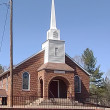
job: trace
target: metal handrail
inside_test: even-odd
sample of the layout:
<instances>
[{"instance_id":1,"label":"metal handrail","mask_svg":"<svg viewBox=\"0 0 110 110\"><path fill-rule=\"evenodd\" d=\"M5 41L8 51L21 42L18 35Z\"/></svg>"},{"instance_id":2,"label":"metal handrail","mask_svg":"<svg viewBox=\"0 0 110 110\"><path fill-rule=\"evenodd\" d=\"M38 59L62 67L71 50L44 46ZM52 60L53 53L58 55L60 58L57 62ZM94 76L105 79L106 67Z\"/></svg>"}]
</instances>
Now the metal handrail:
<instances>
[{"instance_id":1,"label":"metal handrail","mask_svg":"<svg viewBox=\"0 0 110 110\"><path fill-rule=\"evenodd\" d=\"M57 103L55 101L55 97L51 91L49 89L49 91L52 96L52 98L50 98L50 99L53 104Z\"/></svg>"},{"instance_id":2,"label":"metal handrail","mask_svg":"<svg viewBox=\"0 0 110 110\"><path fill-rule=\"evenodd\" d=\"M70 100L72 103L73 105L74 98L70 92L71 91L66 91L68 92L70 96Z\"/></svg>"}]
</instances>

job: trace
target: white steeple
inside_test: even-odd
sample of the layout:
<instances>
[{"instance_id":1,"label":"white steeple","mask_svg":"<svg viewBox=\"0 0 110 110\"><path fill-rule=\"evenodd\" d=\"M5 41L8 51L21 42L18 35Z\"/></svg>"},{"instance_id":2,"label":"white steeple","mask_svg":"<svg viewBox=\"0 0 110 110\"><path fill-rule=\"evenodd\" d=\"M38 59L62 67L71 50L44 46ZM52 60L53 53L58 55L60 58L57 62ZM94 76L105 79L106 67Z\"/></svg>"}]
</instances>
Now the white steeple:
<instances>
[{"instance_id":1,"label":"white steeple","mask_svg":"<svg viewBox=\"0 0 110 110\"><path fill-rule=\"evenodd\" d=\"M42 44L42 49L45 50L44 59L44 64L49 62L54 63L65 63L65 41L61 41L60 38L60 32L56 27L56 22L55 11L54 0L52 0L51 15L50 28L47 32L47 40L46 42Z\"/></svg>"},{"instance_id":2,"label":"white steeple","mask_svg":"<svg viewBox=\"0 0 110 110\"><path fill-rule=\"evenodd\" d=\"M54 0L52 0L51 13L51 20L50 25L50 29L57 29L56 26L56 22L55 11Z\"/></svg>"},{"instance_id":3,"label":"white steeple","mask_svg":"<svg viewBox=\"0 0 110 110\"><path fill-rule=\"evenodd\" d=\"M55 10L54 0L52 0L51 13L50 27L50 28L47 32L47 41L48 39L55 40L60 40L60 29L59 31L56 27L56 23Z\"/></svg>"}]
</instances>

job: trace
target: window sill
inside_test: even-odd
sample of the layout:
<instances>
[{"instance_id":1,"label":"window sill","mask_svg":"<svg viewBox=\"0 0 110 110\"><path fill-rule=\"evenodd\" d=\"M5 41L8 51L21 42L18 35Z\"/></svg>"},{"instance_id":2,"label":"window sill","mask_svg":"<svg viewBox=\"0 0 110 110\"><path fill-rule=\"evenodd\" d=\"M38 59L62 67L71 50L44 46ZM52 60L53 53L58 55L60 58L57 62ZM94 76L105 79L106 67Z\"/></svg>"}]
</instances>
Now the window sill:
<instances>
[{"instance_id":1,"label":"window sill","mask_svg":"<svg viewBox=\"0 0 110 110\"><path fill-rule=\"evenodd\" d=\"M80 92L76 92L74 93L81 94L81 92Z\"/></svg>"},{"instance_id":2,"label":"window sill","mask_svg":"<svg viewBox=\"0 0 110 110\"><path fill-rule=\"evenodd\" d=\"M22 91L29 92L31 91L28 89L22 89Z\"/></svg>"}]
</instances>

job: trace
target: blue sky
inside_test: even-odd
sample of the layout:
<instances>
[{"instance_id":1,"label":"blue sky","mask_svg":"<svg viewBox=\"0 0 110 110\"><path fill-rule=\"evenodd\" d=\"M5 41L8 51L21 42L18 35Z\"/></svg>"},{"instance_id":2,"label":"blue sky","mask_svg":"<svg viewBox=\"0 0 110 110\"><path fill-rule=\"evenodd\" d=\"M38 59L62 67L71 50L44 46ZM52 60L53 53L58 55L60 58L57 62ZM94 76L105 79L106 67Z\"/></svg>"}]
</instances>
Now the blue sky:
<instances>
[{"instance_id":1,"label":"blue sky","mask_svg":"<svg viewBox=\"0 0 110 110\"><path fill-rule=\"evenodd\" d=\"M86 48L89 48L93 50L94 54L94 55L97 59L97 65L101 64L101 71L105 72L106 73L109 69L110 71L110 0L55 0L56 16L57 24L57 28L60 29L61 33L61 40L65 40L66 42L66 53L67 53L72 57L76 56L77 55L81 55ZM14 64L17 64L22 61L34 54L40 51L42 43L46 41L46 33L50 26L50 18L51 4L51 0L13 0L14 2L13 6L14 5L13 9L14 13L13 18L13 34L14 40L13 38L14 46ZM9 33L9 18L10 16L8 12L8 17L6 25L6 29L5 33L2 47L2 51L0 53L0 63L4 66L9 66ZM3 32L4 20L5 22L6 9L7 9L5 5L0 6L0 43L1 41L1 37ZM4 3L4 2L8 3L9 0L0 0L0 3Z\"/></svg>"}]
</instances>

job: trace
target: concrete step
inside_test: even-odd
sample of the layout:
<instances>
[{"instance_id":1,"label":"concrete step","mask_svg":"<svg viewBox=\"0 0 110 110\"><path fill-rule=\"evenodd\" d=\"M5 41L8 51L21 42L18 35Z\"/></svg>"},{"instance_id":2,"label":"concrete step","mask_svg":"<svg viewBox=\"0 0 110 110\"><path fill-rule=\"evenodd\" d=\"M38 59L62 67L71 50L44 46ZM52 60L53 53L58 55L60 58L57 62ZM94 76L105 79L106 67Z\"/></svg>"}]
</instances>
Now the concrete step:
<instances>
[{"instance_id":1,"label":"concrete step","mask_svg":"<svg viewBox=\"0 0 110 110\"><path fill-rule=\"evenodd\" d=\"M83 104L82 103L78 103L78 101L73 101L73 102L69 100L71 99L61 99L55 98L54 100L52 99L44 100L40 103L38 104L41 105L56 105L69 106L75 105L78 106L82 106Z\"/></svg>"},{"instance_id":2,"label":"concrete step","mask_svg":"<svg viewBox=\"0 0 110 110\"><path fill-rule=\"evenodd\" d=\"M39 105L43 100L43 98L40 98L30 103L30 105Z\"/></svg>"}]
</instances>

